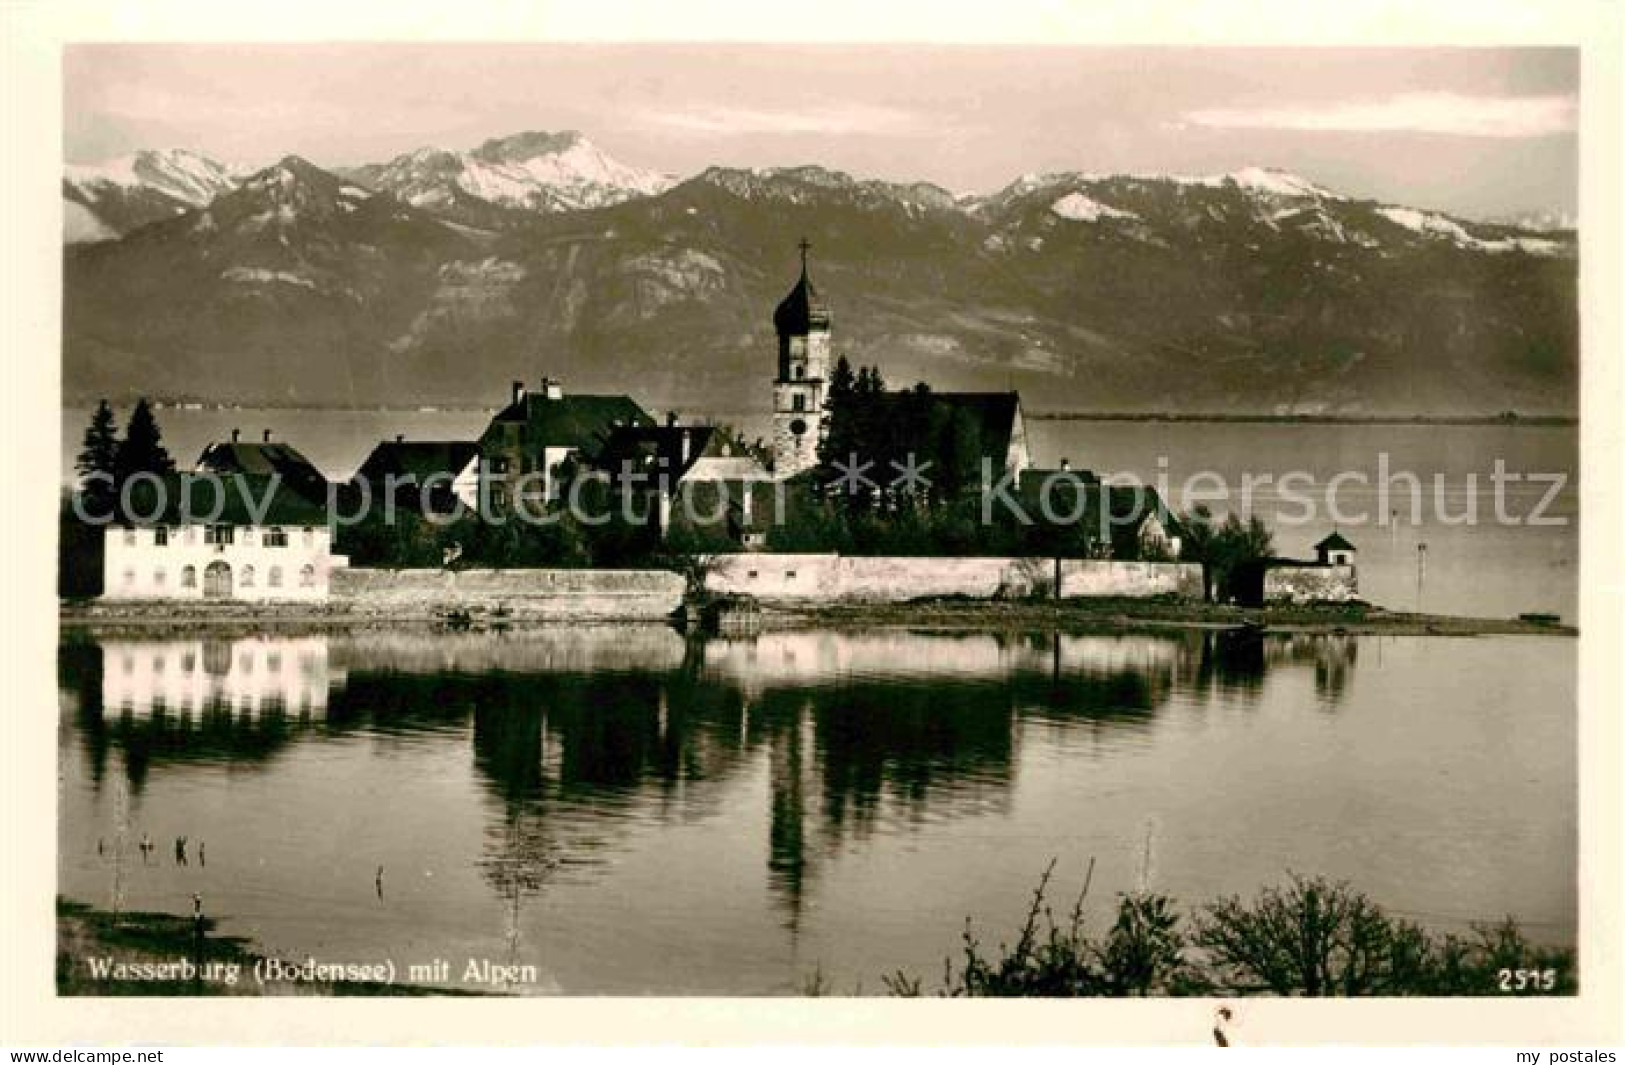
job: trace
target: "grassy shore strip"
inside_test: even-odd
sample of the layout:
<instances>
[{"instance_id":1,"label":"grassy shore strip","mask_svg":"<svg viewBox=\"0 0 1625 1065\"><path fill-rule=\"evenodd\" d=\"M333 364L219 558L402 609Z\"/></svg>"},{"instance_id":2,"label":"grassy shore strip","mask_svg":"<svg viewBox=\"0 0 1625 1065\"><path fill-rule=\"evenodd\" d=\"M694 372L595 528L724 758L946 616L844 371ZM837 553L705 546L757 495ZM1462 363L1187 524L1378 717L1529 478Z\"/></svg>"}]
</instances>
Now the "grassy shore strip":
<instances>
[{"instance_id":1,"label":"grassy shore strip","mask_svg":"<svg viewBox=\"0 0 1625 1065\"><path fill-rule=\"evenodd\" d=\"M1330 633L1459 636L1494 635L1579 635L1576 627L1562 623L1395 612L1363 604L1281 605L1252 608L1167 599L1095 598L1057 601L990 600L950 597L886 603L776 601L761 603L757 621L768 629L800 628L904 627L925 630L1047 630L1121 632L1260 627L1272 633ZM199 633L216 636L272 630L289 635L393 629L447 624L444 612L423 611L390 615L350 610L345 604L63 603L58 617L64 629L103 634ZM652 623L655 619L497 617L475 613L475 622L512 628L627 622Z\"/></svg>"},{"instance_id":2,"label":"grassy shore strip","mask_svg":"<svg viewBox=\"0 0 1625 1065\"><path fill-rule=\"evenodd\" d=\"M366 981L269 981L263 984L254 978L255 964L268 956L253 951L244 939L214 934L214 921L205 918L201 950L197 944L191 918L151 912L131 912L118 915L58 897L57 904L56 988L60 996L410 996L467 995L479 992L453 989L433 989L409 984ZM129 966L165 966L186 959L199 971L212 971L212 978L128 979L96 976L90 959L107 959ZM235 980L229 984L222 975L235 966Z\"/></svg>"},{"instance_id":3,"label":"grassy shore strip","mask_svg":"<svg viewBox=\"0 0 1625 1065\"><path fill-rule=\"evenodd\" d=\"M898 603L797 605L783 602L762 607L763 627L817 626L821 627L878 626L952 630L1034 628L1074 631L1143 632L1176 629L1228 630L1258 628L1271 633L1328 633L1459 636L1496 635L1579 635L1575 627L1558 623L1394 612L1362 604L1284 605L1253 608L1160 599L1097 598L1055 601L998 601L945 598Z\"/></svg>"},{"instance_id":4,"label":"grassy shore strip","mask_svg":"<svg viewBox=\"0 0 1625 1065\"><path fill-rule=\"evenodd\" d=\"M1124 412L1100 411L1034 410L1023 413L1027 420L1212 424L1341 425L1424 425L1443 426L1578 427L1579 419L1576 415L1548 414L1507 415L1500 414L1462 415L1392 414L1320 414Z\"/></svg>"}]
</instances>

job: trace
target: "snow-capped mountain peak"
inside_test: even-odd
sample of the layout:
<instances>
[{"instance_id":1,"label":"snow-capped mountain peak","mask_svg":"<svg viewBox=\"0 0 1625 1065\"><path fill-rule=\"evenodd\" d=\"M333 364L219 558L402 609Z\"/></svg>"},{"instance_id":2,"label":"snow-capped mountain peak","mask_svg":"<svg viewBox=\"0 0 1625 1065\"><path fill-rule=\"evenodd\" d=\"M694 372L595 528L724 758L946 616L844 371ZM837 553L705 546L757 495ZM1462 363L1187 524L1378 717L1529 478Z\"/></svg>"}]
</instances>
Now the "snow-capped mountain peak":
<instances>
[{"instance_id":1,"label":"snow-capped mountain peak","mask_svg":"<svg viewBox=\"0 0 1625 1065\"><path fill-rule=\"evenodd\" d=\"M625 165L609 156L577 131L555 133L526 132L489 140L467 153L437 148L420 148L381 165L355 170L356 177L377 190L388 191L413 206L448 208L471 200L508 208L548 212L601 207L663 192L675 182L669 175Z\"/></svg>"},{"instance_id":2,"label":"snow-capped mountain peak","mask_svg":"<svg viewBox=\"0 0 1625 1065\"><path fill-rule=\"evenodd\" d=\"M96 165L70 165L65 168L64 179L93 201L109 190L149 189L194 206L205 205L217 195L234 187L240 174L236 169L189 149L172 148L143 150Z\"/></svg>"},{"instance_id":3,"label":"snow-capped mountain peak","mask_svg":"<svg viewBox=\"0 0 1625 1065\"><path fill-rule=\"evenodd\" d=\"M1204 179L1205 183L1223 184L1228 181L1247 191L1278 197L1288 198L1341 199L1337 195L1296 174L1274 168L1252 166L1215 178Z\"/></svg>"},{"instance_id":4,"label":"snow-capped mountain peak","mask_svg":"<svg viewBox=\"0 0 1625 1065\"><path fill-rule=\"evenodd\" d=\"M65 166L63 175L64 217L64 238L67 244L115 239L140 226L207 205L218 196L235 188L243 172L187 148L143 150L98 164Z\"/></svg>"}]
</instances>

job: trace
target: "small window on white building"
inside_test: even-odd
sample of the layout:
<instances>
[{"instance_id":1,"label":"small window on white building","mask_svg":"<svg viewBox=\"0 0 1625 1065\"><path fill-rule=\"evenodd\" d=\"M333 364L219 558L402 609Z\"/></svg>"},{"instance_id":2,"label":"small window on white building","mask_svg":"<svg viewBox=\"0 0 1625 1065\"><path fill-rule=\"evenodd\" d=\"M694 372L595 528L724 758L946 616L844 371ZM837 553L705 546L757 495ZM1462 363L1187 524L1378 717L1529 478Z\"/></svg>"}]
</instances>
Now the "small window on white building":
<instances>
[{"instance_id":1,"label":"small window on white building","mask_svg":"<svg viewBox=\"0 0 1625 1065\"><path fill-rule=\"evenodd\" d=\"M167 575L165 569L160 566L155 569L153 578L155 586L162 589L166 584Z\"/></svg>"},{"instance_id":2,"label":"small window on white building","mask_svg":"<svg viewBox=\"0 0 1625 1065\"><path fill-rule=\"evenodd\" d=\"M305 564L300 571L300 586L305 588L314 587L315 583L315 570L314 566L310 564Z\"/></svg>"},{"instance_id":3,"label":"small window on white building","mask_svg":"<svg viewBox=\"0 0 1625 1065\"><path fill-rule=\"evenodd\" d=\"M126 586L133 586L135 583L136 575L133 567L126 567L123 572L123 581Z\"/></svg>"},{"instance_id":4,"label":"small window on white building","mask_svg":"<svg viewBox=\"0 0 1625 1065\"><path fill-rule=\"evenodd\" d=\"M263 539L264 547L286 547L288 543L287 531L279 527L271 527L265 531Z\"/></svg>"},{"instance_id":5,"label":"small window on white building","mask_svg":"<svg viewBox=\"0 0 1625 1065\"><path fill-rule=\"evenodd\" d=\"M252 588L255 584L255 571L253 565L243 565L239 571L238 583L241 588Z\"/></svg>"},{"instance_id":6,"label":"small window on white building","mask_svg":"<svg viewBox=\"0 0 1625 1065\"><path fill-rule=\"evenodd\" d=\"M268 569L267 582L267 586L271 588L280 588L282 584L282 571L280 566L273 565Z\"/></svg>"},{"instance_id":7,"label":"small window on white building","mask_svg":"<svg viewBox=\"0 0 1625 1065\"><path fill-rule=\"evenodd\" d=\"M123 542L126 547L135 547L137 540L137 535L135 529L127 527L123 532Z\"/></svg>"},{"instance_id":8,"label":"small window on white building","mask_svg":"<svg viewBox=\"0 0 1625 1065\"><path fill-rule=\"evenodd\" d=\"M169 529L165 526L158 526L153 529L154 541L154 545L160 547L167 546L169 541Z\"/></svg>"},{"instance_id":9,"label":"small window on white building","mask_svg":"<svg viewBox=\"0 0 1625 1065\"><path fill-rule=\"evenodd\" d=\"M314 531L312 527L305 527L302 532L302 541L304 546L308 548L314 546Z\"/></svg>"},{"instance_id":10,"label":"small window on white building","mask_svg":"<svg viewBox=\"0 0 1625 1065\"><path fill-rule=\"evenodd\" d=\"M245 527L241 532L240 542L244 544L254 544L255 530L251 527Z\"/></svg>"},{"instance_id":11,"label":"small window on white building","mask_svg":"<svg viewBox=\"0 0 1625 1065\"><path fill-rule=\"evenodd\" d=\"M226 525L211 525L205 529L205 543L212 545L231 545L234 541L234 530L232 526Z\"/></svg>"},{"instance_id":12,"label":"small window on white building","mask_svg":"<svg viewBox=\"0 0 1625 1065\"><path fill-rule=\"evenodd\" d=\"M184 588L196 588L196 570L194 566L188 565L181 570L181 586Z\"/></svg>"}]
</instances>

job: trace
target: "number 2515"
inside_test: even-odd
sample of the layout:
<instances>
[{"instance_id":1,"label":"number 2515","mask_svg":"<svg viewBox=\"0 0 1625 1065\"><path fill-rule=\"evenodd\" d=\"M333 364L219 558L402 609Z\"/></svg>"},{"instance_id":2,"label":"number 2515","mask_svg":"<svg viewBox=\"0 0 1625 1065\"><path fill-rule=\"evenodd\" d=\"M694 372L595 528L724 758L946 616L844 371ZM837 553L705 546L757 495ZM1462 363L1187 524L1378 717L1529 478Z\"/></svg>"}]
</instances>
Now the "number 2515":
<instances>
[{"instance_id":1,"label":"number 2515","mask_svg":"<svg viewBox=\"0 0 1625 1065\"><path fill-rule=\"evenodd\" d=\"M1557 977L1556 968L1534 969L1518 969L1502 968L1498 975L1500 990L1504 992L1519 992L1528 990L1549 991L1555 988Z\"/></svg>"}]
</instances>

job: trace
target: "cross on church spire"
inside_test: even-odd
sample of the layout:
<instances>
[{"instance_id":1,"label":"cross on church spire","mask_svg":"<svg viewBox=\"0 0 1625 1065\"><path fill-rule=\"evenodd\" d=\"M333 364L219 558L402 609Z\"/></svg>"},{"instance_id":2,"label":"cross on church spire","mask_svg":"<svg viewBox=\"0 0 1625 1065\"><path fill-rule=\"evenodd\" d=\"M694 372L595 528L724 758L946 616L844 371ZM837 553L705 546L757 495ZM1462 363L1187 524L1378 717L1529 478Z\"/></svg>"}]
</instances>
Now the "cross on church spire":
<instances>
[{"instance_id":1,"label":"cross on church spire","mask_svg":"<svg viewBox=\"0 0 1625 1065\"><path fill-rule=\"evenodd\" d=\"M805 273L807 265L807 254L812 245L804 235L799 241L798 246L801 256L803 274Z\"/></svg>"}]
</instances>

